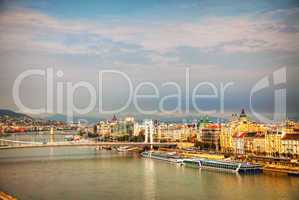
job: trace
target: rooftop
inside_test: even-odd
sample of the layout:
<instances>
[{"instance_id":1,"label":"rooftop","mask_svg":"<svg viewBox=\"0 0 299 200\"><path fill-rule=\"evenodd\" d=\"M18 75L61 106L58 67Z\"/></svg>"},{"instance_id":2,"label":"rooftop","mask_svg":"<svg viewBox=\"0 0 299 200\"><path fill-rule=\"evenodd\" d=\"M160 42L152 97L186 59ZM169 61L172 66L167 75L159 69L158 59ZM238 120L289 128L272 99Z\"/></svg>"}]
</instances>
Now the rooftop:
<instances>
[{"instance_id":1,"label":"rooftop","mask_svg":"<svg viewBox=\"0 0 299 200\"><path fill-rule=\"evenodd\" d=\"M297 133L293 133L295 134L285 134L282 138L282 140L299 140L299 134Z\"/></svg>"}]
</instances>

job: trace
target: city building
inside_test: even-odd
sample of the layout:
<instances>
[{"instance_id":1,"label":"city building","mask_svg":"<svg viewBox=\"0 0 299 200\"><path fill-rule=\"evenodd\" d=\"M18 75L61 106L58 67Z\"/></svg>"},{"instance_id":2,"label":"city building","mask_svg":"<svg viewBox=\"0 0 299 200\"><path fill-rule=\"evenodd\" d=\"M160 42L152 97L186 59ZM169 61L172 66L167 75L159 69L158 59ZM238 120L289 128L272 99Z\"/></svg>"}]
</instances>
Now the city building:
<instances>
[{"instance_id":1,"label":"city building","mask_svg":"<svg viewBox=\"0 0 299 200\"><path fill-rule=\"evenodd\" d=\"M243 108L238 118L236 114L233 115L231 120L225 125L223 127L220 134L220 144L221 150L222 152L226 152L238 154L244 154L248 151L249 152L253 152L255 146L253 145L254 141L254 140L262 142L257 138L262 137L263 137L264 133L267 129L264 125L260 124L259 124L248 119L244 109ZM258 148L257 145L256 148Z\"/></svg>"},{"instance_id":2,"label":"city building","mask_svg":"<svg viewBox=\"0 0 299 200\"><path fill-rule=\"evenodd\" d=\"M209 150L214 150L218 151L220 148L220 140L221 126L220 124L210 123L208 124L203 125L205 126L201 126L199 130L200 134L200 141L202 145L201 148Z\"/></svg>"},{"instance_id":3,"label":"city building","mask_svg":"<svg viewBox=\"0 0 299 200\"><path fill-rule=\"evenodd\" d=\"M232 126L229 122L228 124L223 124L221 130L219 138L220 142L220 148L223 153L232 153L233 151L233 142L232 133L231 128L232 130Z\"/></svg>"},{"instance_id":4,"label":"city building","mask_svg":"<svg viewBox=\"0 0 299 200\"><path fill-rule=\"evenodd\" d=\"M279 156L281 152L281 139L282 133L277 130L275 130L271 129L267 131L265 135L265 151L268 156Z\"/></svg>"},{"instance_id":5,"label":"city building","mask_svg":"<svg viewBox=\"0 0 299 200\"><path fill-rule=\"evenodd\" d=\"M282 135L281 142L281 148L280 153L284 156L291 156L291 155L295 157L299 157L299 134L297 133L288 133L290 134L286 134Z\"/></svg>"},{"instance_id":6,"label":"city building","mask_svg":"<svg viewBox=\"0 0 299 200\"><path fill-rule=\"evenodd\" d=\"M256 135L253 139L252 148L254 149L250 150L256 155L264 155L266 154L265 143L265 133L259 133L261 134L256 134Z\"/></svg>"},{"instance_id":7,"label":"city building","mask_svg":"<svg viewBox=\"0 0 299 200\"><path fill-rule=\"evenodd\" d=\"M292 121L286 120L286 121L276 125L272 126L270 130L266 133L265 142L265 150L268 156L274 156L279 157L277 156L295 155L295 157L298 153L298 147L299 128L298 124Z\"/></svg>"}]
</instances>

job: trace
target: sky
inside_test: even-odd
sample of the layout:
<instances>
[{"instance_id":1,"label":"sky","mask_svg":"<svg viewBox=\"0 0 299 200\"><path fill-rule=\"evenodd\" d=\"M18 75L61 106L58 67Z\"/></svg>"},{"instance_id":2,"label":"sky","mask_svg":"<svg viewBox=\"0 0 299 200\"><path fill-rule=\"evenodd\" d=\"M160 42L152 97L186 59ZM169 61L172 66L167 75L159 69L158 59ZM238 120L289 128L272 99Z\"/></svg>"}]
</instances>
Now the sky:
<instances>
[{"instance_id":1,"label":"sky","mask_svg":"<svg viewBox=\"0 0 299 200\"><path fill-rule=\"evenodd\" d=\"M194 100L201 111L215 110L214 116L226 117L245 108L251 115L250 102L250 91L263 77L269 77L270 85L256 94L251 105L263 115L273 115L275 102L274 94L277 89L286 89L287 117L299 119L299 96L298 92L299 58L299 1L265 1L261 0L253 1L179 1L135 1L131 0L87 1L16 1L0 0L0 108L7 108L18 111L19 109L13 98L13 86L18 76L25 70L53 68L54 72L63 71L63 77L54 76L54 109L46 114L67 113L65 105L60 113L57 106L56 82L63 83L63 106L67 100L66 82L70 82L74 84L84 80L97 88L98 84L98 73L102 70L116 70L124 73L130 78L134 89L142 82L150 82L158 87L159 98L143 99L138 102L143 110L156 109L162 98L181 91L181 98L168 98L164 106L169 112L160 110L151 114L145 114L138 111L132 102L126 109L116 114L121 115L132 115L142 117L154 116L159 117L181 117L206 114L197 110L192 105L192 92L198 84L206 82L212 83L220 95L221 84L233 83L226 89L223 101L224 110L220 111L222 99L213 97ZM118 108L125 104L130 86L124 78L116 75L106 74L103 79L104 87L102 96L97 92L97 99L101 98L102 106L105 110ZM44 77L34 76L24 80L21 85L20 94L23 103L28 107L37 108L45 106L47 100ZM74 102L77 107L84 108L90 103L90 96L86 89L80 88L74 93ZM281 68L286 70L286 82L277 86L273 80L273 73ZM98 111L99 105L98 99L95 108L86 114L90 116L106 116ZM143 94L153 94L153 88L144 86L139 92ZM211 94L211 86L201 86L201 93ZM179 84L179 89L173 86L163 86L167 81ZM189 86L186 90L186 70L189 71ZM175 110L179 103L182 109ZM187 111L186 104L191 104Z\"/></svg>"}]
</instances>

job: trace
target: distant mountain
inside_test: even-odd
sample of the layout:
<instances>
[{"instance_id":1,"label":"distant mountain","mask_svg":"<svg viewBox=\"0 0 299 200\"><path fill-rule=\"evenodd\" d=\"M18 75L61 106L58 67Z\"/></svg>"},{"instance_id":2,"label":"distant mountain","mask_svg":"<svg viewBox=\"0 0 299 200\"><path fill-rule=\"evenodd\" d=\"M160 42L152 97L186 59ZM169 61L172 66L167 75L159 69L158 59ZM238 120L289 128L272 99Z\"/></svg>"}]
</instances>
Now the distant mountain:
<instances>
[{"instance_id":1,"label":"distant mountain","mask_svg":"<svg viewBox=\"0 0 299 200\"><path fill-rule=\"evenodd\" d=\"M31 118L31 119L33 118L25 114L15 112L11 110L5 109L0 109L0 117L5 116L7 116L17 118L21 118L25 117L26 118Z\"/></svg>"},{"instance_id":2,"label":"distant mountain","mask_svg":"<svg viewBox=\"0 0 299 200\"><path fill-rule=\"evenodd\" d=\"M43 116L37 116L33 115L33 117L27 115L22 113L18 113L11 110L5 109L0 109L0 117L5 116L13 117L18 118L24 118L22 117L33 119L33 118L38 119L50 120L55 121L67 121L67 116L62 114L54 114ZM202 118L206 118L202 116L201 117L197 116L179 117L173 116L158 116L152 115L154 116L134 116L136 120L140 121L146 118L152 119L156 119L164 122L185 123L190 123L194 121L195 119L199 120ZM83 122L84 121L88 123L94 123L100 120L109 119L111 119L111 117L86 116L74 116L73 119L74 123L79 121ZM219 118L209 116L209 120L215 122L219 121ZM126 116L120 116L120 118L124 118ZM224 119L220 119L221 121L225 121Z\"/></svg>"},{"instance_id":3,"label":"distant mountain","mask_svg":"<svg viewBox=\"0 0 299 200\"><path fill-rule=\"evenodd\" d=\"M190 116L186 117L166 116L151 115L143 116L136 116L132 115L137 121L141 121L145 119L149 119L158 120L163 122L176 123L190 123L194 122L194 120L206 119L206 117L209 121L216 122L222 122L227 121L224 119L211 116L200 116ZM73 122L78 122L78 121L90 123L94 123L100 121L98 120L103 120L108 119L108 120L112 119L112 116L104 116L100 117L92 116L73 116ZM51 115L45 116L43 118L48 120L61 121L67 121L67 116L62 114L55 114ZM124 119L126 115L120 115L116 117L119 119Z\"/></svg>"},{"instance_id":4,"label":"distant mountain","mask_svg":"<svg viewBox=\"0 0 299 200\"><path fill-rule=\"evenodd\" d=\"M103 118L88 116L73 116L73 122L78 122L78 121L90 123L94 123L97 122ZM50 115L42 118L49 120L58 121L65 121L66 123L67 119L67 116L62 114L52 114L54 115Z\"/></svg>"},{"instance_id":5,"label":"distant mountain","mask_svg":"<svg viewBox=\"0 0 299 200\"><path fill-rule=\"evenodd\" d=\"M66 116L65 115L57 114L52 114L54 115L49 115L45 117L42 118L53 121L66 121Z\"/></svg>"}]
</instances>

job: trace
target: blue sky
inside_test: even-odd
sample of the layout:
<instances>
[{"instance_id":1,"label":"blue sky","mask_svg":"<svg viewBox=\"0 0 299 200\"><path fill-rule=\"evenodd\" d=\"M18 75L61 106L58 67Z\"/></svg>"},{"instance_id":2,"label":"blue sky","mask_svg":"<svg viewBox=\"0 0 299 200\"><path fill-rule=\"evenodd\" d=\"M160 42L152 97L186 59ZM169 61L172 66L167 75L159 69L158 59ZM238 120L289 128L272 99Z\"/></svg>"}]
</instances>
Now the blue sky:
<instances>
[{"instance_id":1,"label":"blue sky","mask_svg":"<svg viewBox=\"0 0 299 200\"><path fill-rule=\"evenodd\" d=\"M1 93L0 106L17 109L12 100L12 87L17 75L27 69L53 67L64 72L64 82L91 81L93 85L97 85L97 71L105 69L120 70L129 75L135 85L143 81L150 81L158 85L162 96L168 94L171 90L162 87L163 82L170 81L177 82L184 89L184 75L186 67L190 68L191 87L202 81L211 81L217 85L221 83L234 82L234 86L228 90L228 95L225 101L225 112L229 114L239 111L243 107L248 108L248 98L250 90L256 82L265 76L271 75L274 71L282 67L287 67L287 105L289 117L298 117L299 110L298 105L299 96L297 87L298 83L296 75L299 71L299 1L159 1L113 1L108 1L60 1L1 1L0 18L0 46L1 72L0 87ZM22 96L26 105L35 106L43 106L46 98L39 79L24 82ZM109 84L106 96L106 106L110 108L115 107L123 102L127 91L125 87L120 87L123 81L116 79ZM273 113L273 87L267 91L256 100L256 106L263 112L269 114ZM78 105L83 106L87 104L86 95L83 90L76 99ZM207 107L220 107L216 100L211 99L202 103ZM138 115L135 109L128 108L123 114L132 113ZM144 102L145 107L156 106L157 102ZM175 100L169 100L170 107L175 104ZM90 115L98 115L94 110ZM38 94L33 100L32 94ZM188 101L191 97L181 101Z\"/></svg>"},{"instance_id":2,"label":"blue sky","mask_svg":"<svg viewBox=\"0 0 299 200\"><path fill-rule=\"evenodd\" d=\"M194 20L204 17L227 16L249 15L272 11L278 9L290 9L299 5L298 1L294 0L279 1L279 0L268 1L262 0L247 1L233 0L226 1L208 0L188 0L184 1L178 0L153 0L149 1L129 0L118 1L104 0L99 1L91 0L87 2L81 1L61 1L57 0L47 1L37 1L21 0L19 1L5 1L8 3L4 3L6 8L20 8L20 7L37 10L46 14L63 19L88 19L95 20L103 18L123 18L133 20L138 17L142 19L153 20L160 18L159 20L177 21Z\"/></svg>"}]
</instances>

